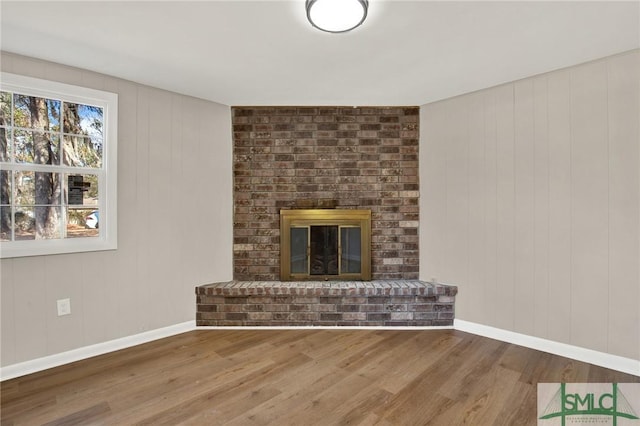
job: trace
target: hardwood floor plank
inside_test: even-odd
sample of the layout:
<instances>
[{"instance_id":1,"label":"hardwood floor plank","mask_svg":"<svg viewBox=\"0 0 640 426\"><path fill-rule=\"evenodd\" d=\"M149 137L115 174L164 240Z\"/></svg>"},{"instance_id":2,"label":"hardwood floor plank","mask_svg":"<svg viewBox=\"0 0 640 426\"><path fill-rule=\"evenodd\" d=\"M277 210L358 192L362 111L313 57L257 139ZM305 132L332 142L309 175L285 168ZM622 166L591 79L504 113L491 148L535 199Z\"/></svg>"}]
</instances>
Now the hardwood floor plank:
<instances>
[{"instance_id":1,"label":"hardwood floor plank","mask_svg":"<svg viewBox=\"0 0 640 426\"><path fill-rule=\"evenodd\" d=\"M305 369L296 371L289 377L284 377L272 384L283 392L268 402L254 407L224 424L235 425L252 425L283 424L280 419L288 415L290 411L295 410L302 405L311 400L320 393L345 377L349 374L334 367L321 366L320 363L313 363Z\"/></svg>"},{"instance_id":2,"label":"hardwood floor plank","mask_svg":"<svg viewBox=\"0 0 640 426\"><path fill-rule=\"evenodd\" d=\"M434 335L422 334L409 335L397 334L403 339L385 342L395 349L391 352L382 348L378 349L378 359L367 359L366 363L360 362L358 367L355 371L368 377L377 378L382 382L382 388L394 394L398 392L407 385L407 379L416 375L416 367L424 369L433 365L450 350L450 346L442 341L460 340L451 335L444 335L438 338Z\"/></svg>"},{"instance_id":3,"label":"hardwood floor plank","mask_svg":"<svg viewBox=\"0 0 640 426\"><path fill-rule=\"evenodd\" d=\"M238 353L234 359L235 363L223 369L212 368L203 364L196 369L192 366L190 370L172 372L170 378L163 375L165 379L155 380L145 385L142 393L120 395L110 400L112 407L120 412L112 417L117 424L130 424L139 422L153 414L163 410L169 405L183 403L194 396L207 392L215 392L248 379L262 369L273 364L269 359L258 357L253 353L242 357ZM264 349L265 344L259 346Z\"/></svg>"},{"instance_id":4,"label":"hardwood floor plank","mask_svg":"<svg viewBox=\"0 0 640 426\"><path fill-rule=\"evenodd\" d=\"M537 386L532 386L524 381L519 381L515 383L513 390L504 401L499 414L496 419L496 425L533 425L537 424L537 408L536 404L537 396Z\"/></svg>"},{"instance_id":5,"label":"hardwood floor plank","mask_svg":"<svg viewBox=\"0 0 640 426\"><path fill-rule=\"evenodd\" d=\"M65 416L45 424L44 426L62 426L81 425L94 423L106 418L111 411L108 403L103 402Z\"/></svg>"},{"instance_id":6,"label":"hardwood floor plank","mask_svg":"<svg viewBox=\"0 0 640 426\"><path fill-rule=\"evenodd\" d=\"M489 425L500 424L497 420L502 408L502 404L513 391L519 377L519 373L507 370L497 365L480 378L471 387L463 386L459 389L464 391L469 395L464 398L459 399L457 404L447 411L432 419L437 424L445 424L456 425L460 424L479 425Z\"/></svg>"},{"instance_id":7,"label":"hardwood floor plank","mask_svg":"<svg viewBox=\"0 0 640 426\"><path fill-rule=\"evenodd\" d=\"M279 417L278 421L282 424L294 425L315 424L335 424L337 421L334 416L335 412L346 400L359 400L359 390L367 388L373 384L372 380L356 374L352 374L332 383L320 392L314 394L304 400L300 400L300 404L290 410Z\"/></svg>"},{"instance_id":8,"label":"hardwood floor plank","mask_svg":"<svg viewBox=\"0 0 640 426\"><path fill-rule=\"evenodd\" d=\"M2 426L59 424L152 425L358 425L491 425L536 424L537 382L640 382L639 377L453 330L198 330L0 383Z\"/></svg>"},{"instance_id":9,"label":"hardwood floor plank","mask_svg":"<svg viewBox=\"0 0 640 426\"><path fill-rule=\"evenodd\" d=\"M426 410L427 406L424 404L425 396L431 396L435 394L448 407L452 406L456 401L438 392L462 365L467 366L463 370L473 366L479 356L477 352L479 338L472 337L453 345L441 355L437 362L424 368L417 367L415 372L402 389L396 393L388 405L383 408L389 414L384 414L384 418L391 419L393 423L402 424L413 422L428 421L431 415ZM416 407L412 413L407 412L408 407ZM382 411L377 414L383 415Z\"/></svg>"},{"instance_id":10,"label":"hardwood floor plank","mask_svg":"<svg viewBox=\"0 0 640 426\"><path fill-rule=\"evenodd\" d=\"M331 413L331 423L339 425L350 425L361 424L367 421L369 414L376 408L385 405L392 396L391 392L371 386L358 395L353 401L350 397L343 404L339 405L336 410Z\"/></svg>"},{"instance_id":11,"label":"hardwood floor plank","mask_svg":"<svg viewBox=\"0 0 640 426\"><path fill-rule=\"evenodd\" d=\"M2 394L3 400L1 408L2 418L2 426L5 426L4 419L8 418L24 416L31 412L46 410L47 408L56 406L57 402L55 395L39 394L35 394L27 398L23 396L20 400L13 397L7 400L11 403L5 403L4 398L5 394L4 390L4 386L2 386Z\"/></svg>"},{"instance_id":12,"label":"hardwood floor plank","mask_svg":"<svg viewBox=\"0 0 640 426\"><path fill-rule=\"evenodd\" d=\"M183 421L196 422L200 420L205 424L217 415L226 418L232 418L240 415L255 406L263 403L281 393L271 385L265 386L264 383L271 383L272 379L303 365L309 365L311 359L303 354L291 354L288 360L270 365L256 372L252 376L235 384L229 383L222 389L216 388L191 398L181 403L172 406L150 417L144 419L143 423L150 424L176 424Z\"/></svg>"},{"instance_id":13,"label":"hardwood floor plank","mask_svg":"<svg viewBox=\"0 0 640 426\"><path fill-rule=\"evenodd\" d=\"M493 372L497 365L496 360L500 358L509 346L505 343L494 341L487 342L482 339L477 339L473 344L475 348L472 355L464 362L469 364L469 368L459 369L453 370L439 389L438 392L451 399L458 401L465 401L470 395L479 391L475 389L480 387L479 392L483 391L482 386L485 385L483 379L494 377Z\"/></svg>"}]
</instances>

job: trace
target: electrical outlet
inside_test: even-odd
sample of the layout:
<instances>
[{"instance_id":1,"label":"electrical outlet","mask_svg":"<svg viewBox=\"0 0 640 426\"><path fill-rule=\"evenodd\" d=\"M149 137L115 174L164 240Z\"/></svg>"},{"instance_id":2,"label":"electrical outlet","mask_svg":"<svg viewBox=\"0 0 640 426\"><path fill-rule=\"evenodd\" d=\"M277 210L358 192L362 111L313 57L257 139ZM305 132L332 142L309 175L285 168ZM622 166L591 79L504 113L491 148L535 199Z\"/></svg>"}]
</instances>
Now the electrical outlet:
<instances>
[{"instance_id":1,"label":"electrical outlet","mask_svg":"<svg viewBox=\"0 0 640 426\"><path fill-rule=\"evenodd\" d=\"M71 314L71 307L70 300L68 297L67 299L63 299L57 300L57 310L58 316L68 315Z\"/></svg>"}]
</instances>

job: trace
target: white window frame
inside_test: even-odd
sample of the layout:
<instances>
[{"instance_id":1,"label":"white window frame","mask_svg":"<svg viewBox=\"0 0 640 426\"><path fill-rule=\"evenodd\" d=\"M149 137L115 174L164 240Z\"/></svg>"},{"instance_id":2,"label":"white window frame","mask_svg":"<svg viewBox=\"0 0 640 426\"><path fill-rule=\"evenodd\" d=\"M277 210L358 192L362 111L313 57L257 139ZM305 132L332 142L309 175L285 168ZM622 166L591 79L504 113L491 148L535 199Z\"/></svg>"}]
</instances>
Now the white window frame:
<instances>
[{"instance_id":1,"label":"white window frame","mask_svg":"<svg viewBox=\"0 0 640 426\"><path fill-rule=\"evenodd\" d=\"M104 127L103 132L103 161L101 169L93 169L89 173L99 174L99 192L98 208L100 219L99 235L95 237L87 237L12 241L0 242L0 258L8 258L96 251L117 249L117 138L118 94L25 76L1 72L0 77L0 89L4 91L52 99L57 99L68 102L97 106L103 108ZM79 168L79 172L87 172L86 169ZM16 170L16 165L12 163L12 168ZM4 168L0 162L0 169Z\"/></svg>"}]
</instances>

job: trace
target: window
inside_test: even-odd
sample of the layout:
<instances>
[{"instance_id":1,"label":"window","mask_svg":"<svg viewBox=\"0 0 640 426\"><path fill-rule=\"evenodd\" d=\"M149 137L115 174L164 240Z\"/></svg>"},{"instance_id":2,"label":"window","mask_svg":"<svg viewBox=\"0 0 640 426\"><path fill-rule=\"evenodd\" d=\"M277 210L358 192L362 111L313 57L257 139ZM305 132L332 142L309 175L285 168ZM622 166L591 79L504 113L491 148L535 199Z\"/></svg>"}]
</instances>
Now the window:
<instances>
[{"instance_id":1,"label":"window","mask_svg":"<svg viewBox=\"0 0 640 426\"><path fill-rule=\"evenodd\" d=\"M117 245L116 187L117 131L117 94L5 73L1 73L0 88L0 249L2 258L114 249Z\"/></svg>"}]
</instances>

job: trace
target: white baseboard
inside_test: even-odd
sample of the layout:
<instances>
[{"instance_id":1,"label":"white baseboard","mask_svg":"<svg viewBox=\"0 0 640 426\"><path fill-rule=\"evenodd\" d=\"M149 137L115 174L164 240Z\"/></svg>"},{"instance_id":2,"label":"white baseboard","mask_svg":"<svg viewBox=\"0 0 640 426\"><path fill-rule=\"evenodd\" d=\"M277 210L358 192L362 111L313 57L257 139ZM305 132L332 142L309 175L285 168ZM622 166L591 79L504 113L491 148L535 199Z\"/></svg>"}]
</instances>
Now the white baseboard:
<instances>
[{"instance_id":1,"label":"white baseboard","mask_svg":"<svg viewBox=\"0 0 640 426\"><path fill-rule=\"evenodd\" d=\"M190 331L195 329L195 320L186 322L129 336L76 349L15 364L0 368L0 381L7 380L36 372L107 353L123 349L156 340Z\"/></svg>"},{"instance_id":2,"label":"white baseboard","mask_svg":"<svg viewBox=\"0 0 640 426\"><path fill-rule=\"evenodd\" d=\"M130 347L197 329L201 330L230 329L246 330L251 329L261 330L274 329L336 329L340 330L351 329L423 330L444 329L454 329L478 335L585 362L633 375L640 376L640 361L522 334L476 323L455 319L453 327L263 327L195 327L195 321L190 321L130 336L32 360L0 368L0 381L7 380L58 366Z\"/></svg>"},{"instance_id":3,"label":"white baseboard","mask_svg":"<svg viewBox=\"0 0 640 426\"><path fill-rule=\"evenodd\" d=\"M540 338L458 319L454 319L454 329L494 339L553 354L592 364L633 375L640 376L640 360L636 360L593 350Z\"/></svg>"}]
</instances>

